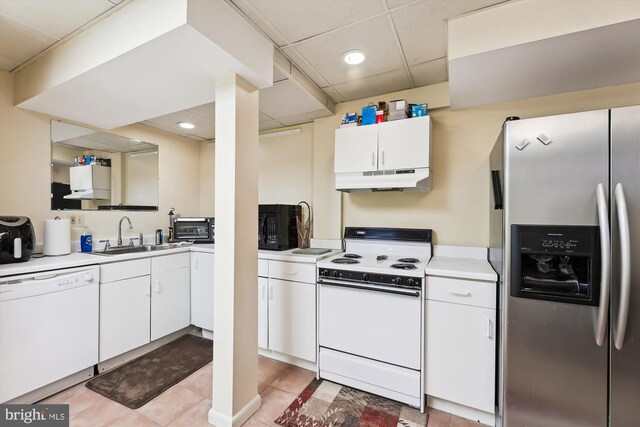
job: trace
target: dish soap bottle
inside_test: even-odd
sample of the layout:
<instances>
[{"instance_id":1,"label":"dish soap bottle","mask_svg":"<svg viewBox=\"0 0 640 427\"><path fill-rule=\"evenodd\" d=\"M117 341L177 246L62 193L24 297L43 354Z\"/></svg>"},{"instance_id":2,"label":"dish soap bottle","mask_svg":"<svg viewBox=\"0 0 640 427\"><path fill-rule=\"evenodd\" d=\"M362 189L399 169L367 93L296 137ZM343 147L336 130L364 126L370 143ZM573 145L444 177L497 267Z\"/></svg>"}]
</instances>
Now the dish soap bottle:
<instances>
[{"instance_id":1,"label":"dish soap bottle","mask_svg":"<svg viewBox=\"0 0 640 427\"><path fill-rule=\"evenodd\" d=\"M82 234L80 238L81 251L84 252L92 252L92 235L90 230L86 227L85 226Z\"/></svg>"}]
</instances>

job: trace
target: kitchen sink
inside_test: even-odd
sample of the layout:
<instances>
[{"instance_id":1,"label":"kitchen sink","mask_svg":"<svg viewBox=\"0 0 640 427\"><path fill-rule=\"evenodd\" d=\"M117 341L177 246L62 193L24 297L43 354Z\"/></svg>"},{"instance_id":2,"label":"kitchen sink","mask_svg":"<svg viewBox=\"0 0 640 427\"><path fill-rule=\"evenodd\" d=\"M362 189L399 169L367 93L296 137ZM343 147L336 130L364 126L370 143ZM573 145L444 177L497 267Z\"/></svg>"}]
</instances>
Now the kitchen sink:
<instances>
[{"instance_id":1,"label":"kitchen sink","mask_svg":"<svg viewBox=\"0 0 640 427\"><path fill-rule=\"evenodd\" d=\"M111 247L106 250L92 252L93 254L102 255L116 255L133 253L146 252L150 252L170 249L170 245L143 245L141 246L131 246Z\"/></svg>"}]
</instances>

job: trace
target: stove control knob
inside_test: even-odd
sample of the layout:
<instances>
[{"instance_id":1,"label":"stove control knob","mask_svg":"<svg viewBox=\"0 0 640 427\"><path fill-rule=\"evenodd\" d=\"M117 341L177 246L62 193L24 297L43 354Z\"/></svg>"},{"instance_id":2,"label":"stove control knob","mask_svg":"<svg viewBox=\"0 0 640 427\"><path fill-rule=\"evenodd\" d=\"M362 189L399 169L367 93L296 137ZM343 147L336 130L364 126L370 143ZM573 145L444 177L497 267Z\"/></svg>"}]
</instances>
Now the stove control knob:
<instances>
[{"instance_id":1,"label":"stove control knob","mask_svg":"<svg viewBox=\"0 0 640 427\"><path fill-rule=\"evenodd\" d=\"M366 273L365 272L362 276L362 280L366 282L370 281L369 280L369 275Z\"/></svg>"},{"instance_id":2,"label":"stove control knob","mask_svg":"<svg viewBox=\"0 0 640 427\"><path fill-rule=\"evenodd\" d=\"M402 284L402 278L398 277L397 277L393 279L392 278L392 283L396 285L398 285Z\"/></svg>"},{"instance_id":3,"label":"stove control knob","mask_svg":"<svg viewBox=\"0 0 640 427\"><path fill-rule=\"evenodd\" d=\"M324 269L323 271L322 269L320 274L323 276L328 276L330 275L330 271L328 269Z\"/></svg>"},{"instance_id":4,"label":"stove control knob","mask_svg":"<svg viewBox=\"0 0 640 427\"><path fill-rule=\"evenodd\" d=\"M413 278L409 278L407 281L407 285L410 286L414 286L416 283L414 279Z\"/></svg>"},{"instance_id":5,"label":"stove control knob","mask_svg":"<svg viewBox=\"0 0 640 427\"><path fill-rule=\"evenodd\" d=\"M340 276L339 270L338 272L337 270L333 272L333 276L337 278Z\"/></svg>"}]
</instances>

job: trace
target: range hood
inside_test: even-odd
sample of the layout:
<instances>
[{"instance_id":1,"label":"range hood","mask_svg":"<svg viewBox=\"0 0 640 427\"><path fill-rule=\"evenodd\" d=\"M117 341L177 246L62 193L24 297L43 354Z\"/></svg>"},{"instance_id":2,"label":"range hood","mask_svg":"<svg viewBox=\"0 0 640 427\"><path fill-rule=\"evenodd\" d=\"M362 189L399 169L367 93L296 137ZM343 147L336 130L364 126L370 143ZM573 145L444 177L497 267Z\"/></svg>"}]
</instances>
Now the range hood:
<instances>
[{"instance_id":1,"label":"range hood","mask_svg":"<svg viewBox=\"0 0 640 427\"><path fill-rule=\"evenodd\" d=\"M87 189L89 190L72 191L72 193L67 195L63 196L64 199L69 199L100 200L109 200L111 197L111 191L103 189Z\"/></svg>"},{"instance_id":2,"label":"range hood","mask_svg":"<svg viewBox=\"0 0 640 427\"><path fill-rule=\"evenodd\" d=\"M336 185L336 190L345 192L358 191L431 191L431 174L430 168L419 168L415 169L390 170L370 172L348 173L335 173Z\"/></svg>"}]
</instances>

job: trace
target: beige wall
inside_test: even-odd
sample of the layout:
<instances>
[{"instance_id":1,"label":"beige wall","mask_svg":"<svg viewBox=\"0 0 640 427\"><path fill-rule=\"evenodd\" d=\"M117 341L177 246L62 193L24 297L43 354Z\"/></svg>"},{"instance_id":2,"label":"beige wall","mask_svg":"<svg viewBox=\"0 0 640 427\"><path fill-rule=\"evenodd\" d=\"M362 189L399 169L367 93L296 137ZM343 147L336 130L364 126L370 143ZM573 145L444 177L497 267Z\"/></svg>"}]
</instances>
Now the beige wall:
<instances>
[{"instance_id":1,"label":"beige wall","mask_svg":"<svg viewBox=\"0 0 640 427\"><path fill-rule=\"evenodd\" d=\"M259 140L259 204L297 204L303 200L312 205L313 155L313 124L304 124L296 127L301 129L300 133L269 138L263 138Z\"/></svg>"},{"instance_id":2,"label":"beige wall","mask_svg":"<svg viewBox=\"0 0 640 427\"><path fill-rule=\"evenodd\" d=\"M211 217L215 217L215 144L203 142L200 146L200 215Z\"/></svg>"},{"instance_id":3,"label":"beige wall","mask_svg":"<svg viewBox=\"0 0 640 427\"><path fill-rule=\"evenodd\" d=\"M314 225L314 238L340 238L344 226L424 227L434 229L434 243L453 245L488 246L489 180L489 154L496 140L505 117L514 115L524 118L636 104L640 104L640 83L631 84L550 96L455 111L451 111L444 100L446 86L434 85L336 105L337 116L316 120L314 128L314 198L316 202L316 219ZM344 193L340 195L333 191L333 159L334 131L339 125L341 112L358 111L371 100L390 100L403 98L411 102L425 102L429 104L434 130L432 169L433 173L432 191L428 193L393 192L377 193Z\"/></svg>"},{"instance_id":4,"label":"beige wall","mask_svg":"<svg viewBox=\"0 0 640 427\"><path fill-rule=\"evenodd\" d=\"M33 220L38 244L42 242L43 220L59 214L50 210L50 178L51 174L50 117L13 107L13 76L7 72L0 72L0 215L27 215ZM151 236L156 228L168 228L168 213L171 206L175 207L177 213L199 213L199 182L200 176L199 143L191 140L141 125L133 125L109 131L121 135L159 144L159 212L83 212L86 225L93 231L95 240L116 236L118 220L124 215L129 215L135 229L123 231L124 236L134 236L141 232ZM69 212L64 212L61 216L68 217Z\"/></svg>"}]
</instances>

